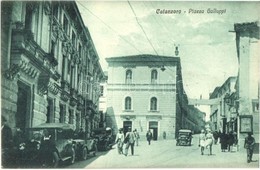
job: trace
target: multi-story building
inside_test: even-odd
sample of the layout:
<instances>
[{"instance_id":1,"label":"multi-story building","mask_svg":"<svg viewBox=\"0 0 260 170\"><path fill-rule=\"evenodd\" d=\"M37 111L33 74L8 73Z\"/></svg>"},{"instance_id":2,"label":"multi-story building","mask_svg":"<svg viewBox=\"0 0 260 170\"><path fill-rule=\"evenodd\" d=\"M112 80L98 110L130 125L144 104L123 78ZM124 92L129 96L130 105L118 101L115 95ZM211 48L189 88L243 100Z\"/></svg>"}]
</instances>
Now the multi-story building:
<instances>
[{"instance_id":1,"label":"multi-story building","mask_svg":"<svg viewBox=\"0 0 260 170\"><path fill-rule=\"evenodd\" d=\"M102 127L106 127L106 118L107 102L107 82L108 76L107 78L107 73L105 70L104 75L105 75L104 79L100 82L100 92L99 105L100 119L101 117L100 121L100 125L98 126Z\"/></svg>"},{"instance_id":2,"label":"multi-story building","mask_svg":"<svg viewBox=\"0 0 260 170\"><path fill-rule=\"evenodd\" d=\"M166 131L167 137L171 138L175 136L176 122L176 96L177 68L179 68L180 62L179 58L148 55L139 55L135 56L131 56L107 58L108 66L107 99L107 124L113 127L113 129L124 128L126 132L128 126L140 132L140 136L145 136L148 129L151 129L155 140L162 137L163 132Z\"/></svg>"},{"instance_id":3,"label":"multi-story building","mask_svg":"<svg viewBox=\"0 0 260 170\"><path fill-rule=\"evenodd\" d=\"M239 134L241 139L244 139L247 133L248 132L252 132L255 137L259 150L259 97L260 95L259 90L260 64L259 66L260 60L259 52L260 40L259 42L260 36L260 24L259 26L260 21L256 22L246 23L238 23L234 25L234 29L236 34L237 56L238 56L239 66L238 77L236 85L236 102L233 104L237 111L237 115L240 119L239 127L238 128L240 133Z\"/></svg>"},{"instance_id":4,"label":"multi-story building","mask_svg":"<svg viewBox=\"0 0 260 170\"><path fill-rule=\"evenodd\" d=\"M148 129L152 130L154 140L161 139L165 131L167 138L175 138L176 131L183 127L183 120L188 118L182 115L181 106L177 102L179 99L179 103L185 102L185 100L180 100L183 93L180 59L179 57L172 57L149 55L138 55L134 56L128 56L107 58L108 66L107 97L107 125L112 127L116 131L120 128L124 128L126 132L128 127L138 130L142 139L145 135ZM175 92L180 89L179 95ZM188 102L186 99L186 105Z\"/></svg>"},{"instance_id":5,"label":"multi-story building","mask_svg":"<svg viewBox=\"0 0 260 170\"><path fill-rule=\"evenodd\" d=\"M2 114L8 121L8 123L13 130L19 128L23 130L28 127L32 127L45 122L59 122L73 124L76 130L82 128L88 132L94 127L97 127L100 119L98 110L99 90L99 82L104 76L99 63L99 58L88 30L84 24L76 4L74 1L2 1L1 4L1 59L2 85L1 108Z\"/></svg>"},{"instance_id":6,"label":"multi-story building","mask_svg":"<svg viewBox=\"0 0 260 170\"><path fill-rule=\"evenodd\" d=\"M229 77L223 84L222 86L218 87L216 87L212 93L210 95L210 99L219 99L219 102L210 106L210 120L212 124L212 127L211 127L213 131L218 131L225 132L236 131L237 133L236 124L236 120L233 116L234 109L231 109L229 102L227 100L227 96L229 96L234 95L235 91L236 77Z\"/></svg>"}]
</instances>

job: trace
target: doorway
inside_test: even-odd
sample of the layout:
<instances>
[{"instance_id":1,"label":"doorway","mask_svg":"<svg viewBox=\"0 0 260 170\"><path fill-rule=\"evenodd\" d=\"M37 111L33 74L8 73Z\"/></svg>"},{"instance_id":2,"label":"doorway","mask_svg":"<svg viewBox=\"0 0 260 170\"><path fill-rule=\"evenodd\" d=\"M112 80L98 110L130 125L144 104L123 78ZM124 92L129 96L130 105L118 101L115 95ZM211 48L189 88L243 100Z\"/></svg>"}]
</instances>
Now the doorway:
<instances>
[{"instance_id":1,"label":"doorway","mask_svg":"<svg viewBox=\"0 0 260 170\"><path fill-rule=\"evenodd\" d=\"M132 121L124 121L123 124L123 131L125 136L126 132L128 132L128 129L129 127L132 128Z\"/></svg>"},{"instance_id":2,"label":"doorway","mask_svg":"<svg viewBox=\"0 0 260 170\"><path fill-rule=\"evenodd\" d=\"M30 127L31 123L30 111L31 105L31 94L30 87L19 81L18 82L18 89L17 106L17 111L15 117L15 121L16 128L20 128L23 132L25 129L25 128Z\"/></svg>"},{"instance_id":3,"label":"doorway","mask_svg":"<svg viewBox=\"0 0 260 170\"><path fill-rule=\"evenodd\" d=\"M149 124L149 128L151 131L153 135L153 140L157 140L158 138L158 122L156 121L150 121Z\"/></svg>"}]
</instances>

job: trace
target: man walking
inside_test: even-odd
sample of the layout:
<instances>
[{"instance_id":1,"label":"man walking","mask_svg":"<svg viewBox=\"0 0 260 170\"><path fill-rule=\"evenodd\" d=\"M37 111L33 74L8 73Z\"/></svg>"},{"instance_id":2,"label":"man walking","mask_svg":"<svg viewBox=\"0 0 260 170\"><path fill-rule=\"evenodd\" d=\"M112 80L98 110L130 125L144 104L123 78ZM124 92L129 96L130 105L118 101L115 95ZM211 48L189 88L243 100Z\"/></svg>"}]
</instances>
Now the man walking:
<instances>
[{"instance_id":1,"label":"man walking","mask_svg":"<svg viewBox=\"0 0 260 170\"><path fill-rule=\"evenodd\" d=\"M131 126L130 128L129 126L128 131L126 134L124 142L126 145L125 149L125 153L124 153L126 157L128 154L128 150L130 146L131 148L131 154L134 155L134 149L135 137L134 132L131 131Z\"/></svg>"},{"instance_id":2,"label":"man walking","mask_svg":"<svg viewBox=\"0 0 260 170\"><path fill-rule=\"evenodd\" d=\"M152 137L152 133L151 133L150 129L149 129L146 134L146 137L149 145L150 145Z\"/></svg>"},{"instance_id":3,"label":"man walking","mask_svg":"<svg viewBox=\"0 0 260 170\"><path fill-rule=\"evenodd\" d=\"M124 134L121 132L124 130L120 129L119 130L119 131L116 137L115 143L117 143L118 152L119 154L123 154L123 148Z\"/></svg>"},{"instance_id":4,"label":"man walking","mask_svg":"<svg viewBox=\"0 0 260 170\"><path fill-rule=\"evenodd\" d=\"M255 141L254 137L253 137L251 132L249 132L247 137L245 139L244 148L247 149L247 163L250 163L252 160L253 153Z\"/></svg>"},{"instance_id":5,"label":"man walking","mask_svg":"<svg viewBox=\"0 0 260 170\"><path fill-rule=\"evenodd\" d=\"M138 132L135 128L134 132L135 136L135 141L137 147L138 145L138 141L140 137Z\"/></svg>"}]
</instances>

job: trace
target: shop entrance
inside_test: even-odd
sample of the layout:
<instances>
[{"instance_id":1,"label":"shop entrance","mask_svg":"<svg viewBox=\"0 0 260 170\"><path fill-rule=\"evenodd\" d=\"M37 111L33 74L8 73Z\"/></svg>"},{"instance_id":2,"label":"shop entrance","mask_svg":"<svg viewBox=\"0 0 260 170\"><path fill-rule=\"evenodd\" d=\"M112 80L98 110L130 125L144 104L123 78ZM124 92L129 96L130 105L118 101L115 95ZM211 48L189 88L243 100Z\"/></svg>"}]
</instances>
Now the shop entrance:
<instances>
[{"instance_id":1,"label":"shop entrance","mask_svg":"<svg viewBox=\"0 0 260 170\"><path fill-rule=\"evenodd\" d=\"M129 127L132 128L132 121L124 121L123 124L123 130L125 135L126 133L127 132Z\"/></svg>"},{"instance_id":2,"label":"shop entrance","mask_svg":"<svg viewBox=\"0 0 260 170\"><path fill-rule=\"evenodd\" d=\"M30 127L31 123L30 113L31 101L31 96L30 87L19 81L18 84L18 92L17 107L17 111L15 116L16 124L16 128L20 128L23 132L24 131L26 127Z\"/></svg>"},{"instance_id":3,"label":"shop entrance","mask_svg":"<svg viewBox=\"0 0 260 170\"><path fill-rule=\"evenodd\" d=\"M149 124L149 128L151 131L153 135L153 140L157 140L158 138L158 122L156 121L150 121Z\"/></svg>"}]
</instances>

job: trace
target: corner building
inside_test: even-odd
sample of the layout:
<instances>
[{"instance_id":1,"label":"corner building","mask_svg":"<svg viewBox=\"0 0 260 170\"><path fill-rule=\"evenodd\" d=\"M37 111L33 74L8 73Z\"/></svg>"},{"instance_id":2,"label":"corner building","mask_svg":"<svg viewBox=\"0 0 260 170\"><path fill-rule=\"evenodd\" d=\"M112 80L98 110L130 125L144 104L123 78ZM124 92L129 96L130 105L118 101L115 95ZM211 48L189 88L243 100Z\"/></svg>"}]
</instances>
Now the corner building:
<instances>
[{"instance_id":1,"label":"corner building","mask_svg":"<svg viewBox=\"0 0 260 170\"><path fill-rule=\"evenodd\" d=\"M117 132L119 128L124 128L125 133L130 126L134 130L135 128L139 132L141 139L145 139L145 135L148 129L152 130L154 140L162 139L164 131L166 134L166 138L169 139L175 138L176 130L180 129L180 125L176 122L181 119L181 113L176 113L176 84L181 76L177 76L177 74L181 68L180 65L180 59L177 57L171 57L152 55L138 55L134 56L116 57L107 58L108 66L107 97L107 125L110 126Z\"/></svg>"},{"instance_id":2,"label":"corner building","mask_svg":"<svg viewBox=\"0 0 260 170\"><path fill-rule=\"evenodd\" d=\"M2 1L1 4L1 64L1 88L2 92L1 101L1 108L2 114L7 120L14 133L17 128L24 130L29 127L33 127L43 123L56 123L54 122L66 123L74 125L76 131L81 127L88 133L93 128L98 127L100 117L98 111L99 87L99 82L103 77L103 73L99 63L99 58L96 51L89 32L83 22L75 2L71 1Z\"/></svg>"}]
</instances>

